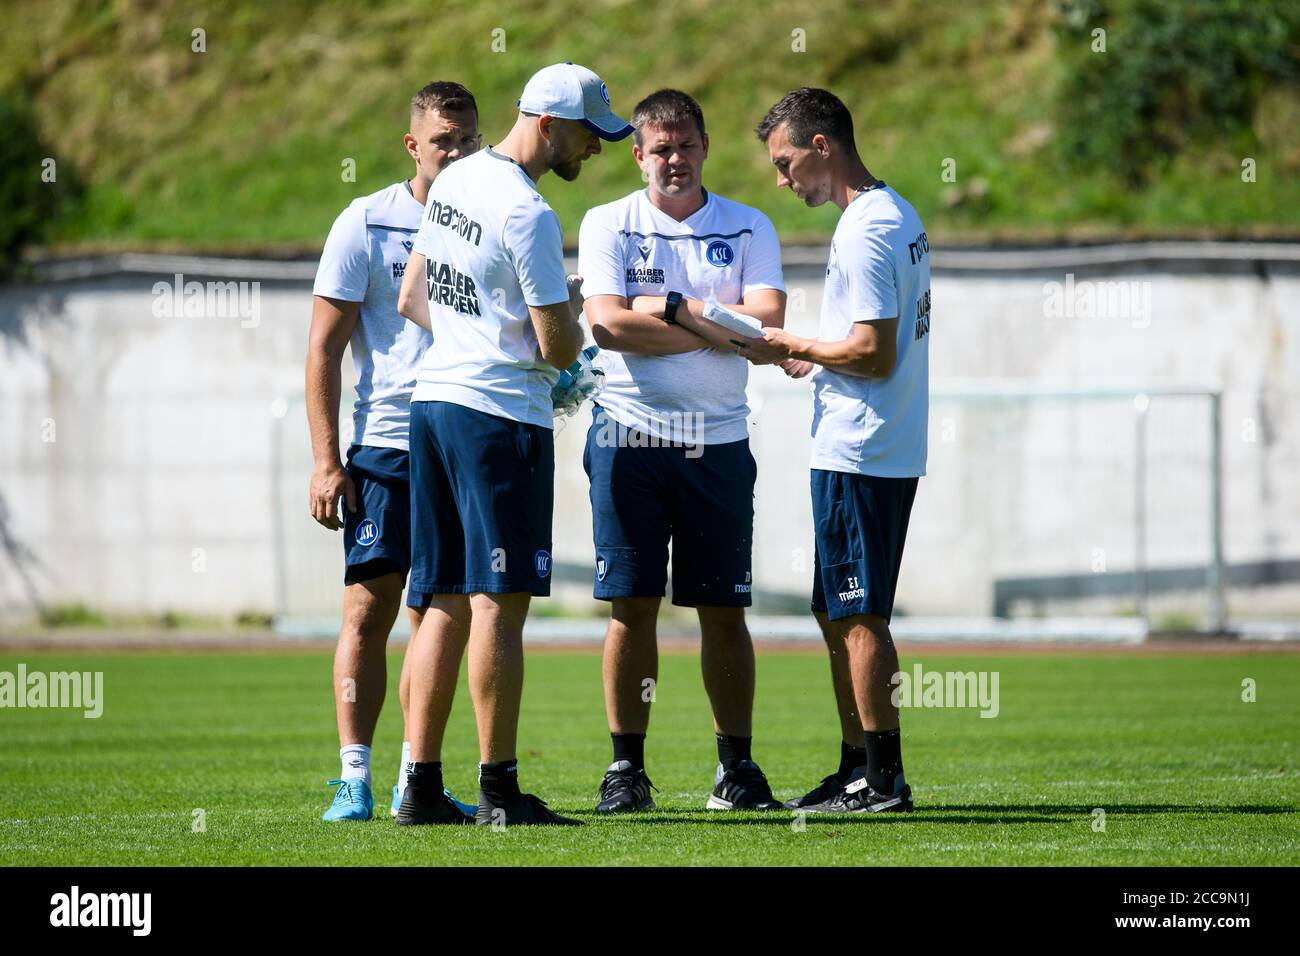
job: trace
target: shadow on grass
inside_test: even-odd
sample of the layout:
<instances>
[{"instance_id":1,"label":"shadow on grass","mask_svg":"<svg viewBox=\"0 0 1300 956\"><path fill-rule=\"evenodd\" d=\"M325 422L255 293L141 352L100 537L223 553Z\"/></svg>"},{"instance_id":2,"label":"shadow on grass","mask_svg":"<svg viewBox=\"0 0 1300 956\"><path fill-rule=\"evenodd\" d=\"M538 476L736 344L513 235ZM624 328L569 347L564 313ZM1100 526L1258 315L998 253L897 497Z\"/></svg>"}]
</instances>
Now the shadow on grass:
<instances>
[{"instance_id":1,"label":"shadow on grass","mask_svg":"<svg viewBox=\"0 0 1300 956\"><path fill-rule=\"evenodd\" d=\"M923 805L914 812L932 811L943 812L955 811L997 813L1005 811L1032 812L1077 815L1089 815L1096 809L1104 809L1107 814L1156 814L1175 813L1246 814L1298 814L1300 810L1295 807L1279 805L1236 805L1136 804L1125 805L1101 802L1095 805L1023 804L1007 804L985 805L969 804L947 805Z\"/></svg>"},{"instance_id":2,"label":"shadow on grass","mask_svg":"<svg viewBox=\"0 0 1300 956\"><path fill-rule=\"evenodd\" d=\"M806 814L804 820L812 826L852 823L868 825L911 822L964 824L1059 823L1075 823L1088 818L1096 807L1079 805L923 805L908 813ZM609 816L580 813L588 821L624 822L639 825L693 824L698 823L750 826L789 826L798 812L793 810L762 812L754 811L739 813L690 808L659 808L652 812ZM1125 805L1103 804L1100 808L1105 810L1108 816L1184 814L1247 815L1300 815L1300 808L1272 805L1211 805L1143 804Z\"/></svg>"}]
</instances>

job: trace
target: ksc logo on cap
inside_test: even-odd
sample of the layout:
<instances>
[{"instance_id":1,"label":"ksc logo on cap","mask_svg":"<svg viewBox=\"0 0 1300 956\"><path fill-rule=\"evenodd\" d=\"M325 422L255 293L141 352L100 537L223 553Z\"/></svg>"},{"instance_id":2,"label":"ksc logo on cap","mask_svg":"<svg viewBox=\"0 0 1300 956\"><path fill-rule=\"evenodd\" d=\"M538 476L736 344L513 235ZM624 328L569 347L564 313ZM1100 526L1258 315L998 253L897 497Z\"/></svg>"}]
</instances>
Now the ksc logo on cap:
<instances>
[{"instance_id":1,"label":"ksc logo on cap","mask_svg":"<svg viewBox=\"0 0 1300 956\"><path fill-rule=\"evenodd\" d=\"M536 571L539 577L544 578L548 577L551 569L551 556L549 552L543 549L536 552L535 557L535 563Z\"/></svg>"},{"instance_id":2,"label":"ksc logo on cap","mask_svg":"<svg viewBox=\"0 0 1300 956\"><path fill-rule=\"evenodd\" d=\"M607 106L611 106L611 99L606 82L602 82L600 88L600 93L604 102Z\"/></svg>"},{"instance_id":3,"label":"ksc logo on cap","mask_svg":"<svg viewBox=\"0 0 1300 956\"><path fill-rule=\"evenodd\" d=\"M369 546L378 540L379 536L379 531L374 521L367 518L358 525L355 534L355 539L358 545L365 546Z\"/></svg>"},{"instance_id":4,"label":"ksc logo on cap","mask_svg":"<svg viewBox=\"0 0 1300 956\"><path fill-rule=\"evenodd\" d=\"M734 252L728 244L720 240L716 240L707 245L706 256L709 262L715 266L724 267L732 263L734 259Z\"/></svg>"}]
</instances>

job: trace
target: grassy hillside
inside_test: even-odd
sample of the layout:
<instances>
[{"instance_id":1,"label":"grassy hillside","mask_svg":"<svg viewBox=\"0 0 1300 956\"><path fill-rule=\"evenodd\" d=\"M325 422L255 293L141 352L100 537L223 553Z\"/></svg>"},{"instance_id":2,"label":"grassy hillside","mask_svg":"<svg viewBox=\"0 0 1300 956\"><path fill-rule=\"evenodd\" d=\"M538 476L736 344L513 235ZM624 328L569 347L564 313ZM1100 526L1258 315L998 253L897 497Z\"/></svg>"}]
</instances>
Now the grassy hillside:
<instances>
[{"instance_id":1,"label":"grassy hillside","mask_svg":"<svg viewBox=\"0 0 1300 956\"><path fill-rule=\"evenodd\" d=\"M833 207L811 210L773 186L773 173L751 130L771 102L796 85L824 85L838 92L855 112L860 147L870 168L910 197L939 241L1117 234L1300 233L1300 98L1294 85L1252 86L1254 110L1222 134L1182 136L1139 183L1119 178L1107 162L1072 163L1061 142L1079 140L1078 120L1061 107L1070 63L1076 63L1088 33L1061 34L1061 12L1040 0L901 2L710 2L706 0L547 0L541 3L392 0L374 3L73 2L69 0L10 0L0 8L0 94L30 110L45 150L59 161L60 182L77 182L84 199L54 224L45 241L62 249L133 248L287 252L317 248L334 217L349 200L410 174L401 140L409 94L432 78L461 79L478 96L487 143L508 130L519 89L536 68L567 58L601 72L624 116L642 95L667 84L683 88L702 101L713 144L705 184L771 214L786 240L826 236L835 221ZM542 186L572 238L585 208L637 188L640 177L623 143L588 164L576 185L546 177ZM1109 45L1092 70L1133 70L1132 23L1111 21ZM1257 182L1242 183L1242 157L1255 159ZM341 181L343 160L356 160L356 182ZM192 52L192 30L205 30L206 52ZM1178 96L1166 78L1155 78L1161 97ZM945 160L955 160L956 183L942 179ZM505 52L491 50L497 29L504 30ZM797 30L805 31L806 52L795 52ZM33 169L30 188L47 188Z\"/></svg>"}]
</instances>

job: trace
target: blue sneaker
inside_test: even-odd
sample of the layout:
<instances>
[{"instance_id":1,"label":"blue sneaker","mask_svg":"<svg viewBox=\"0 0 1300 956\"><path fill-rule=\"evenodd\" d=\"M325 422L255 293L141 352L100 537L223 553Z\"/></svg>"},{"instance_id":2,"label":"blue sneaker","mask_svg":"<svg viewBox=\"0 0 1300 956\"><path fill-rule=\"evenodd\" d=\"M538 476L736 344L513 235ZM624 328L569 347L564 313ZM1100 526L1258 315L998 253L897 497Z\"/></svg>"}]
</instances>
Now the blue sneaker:
<instances>
[{"instance_id":1,"label":"blue sneaker","mask_svg":"<svg viewBox=\"0 0 1300 956\"><path fill-rule=\"evenodd\" d=\"M448 790L444 789L444 794L463 814L473 817L477 811L477 805L466 804L456 799ZM402 795L398 786L394 785L392 793L392 800L390 810L391 817L396 818L402 802Z\"/></svg>"},{"instance_id":2,"label":"blue sneaker","mask_svg":"<svg viewBox=\"0 0 1300 956\"><path fill-rule=\"evenodd\" d=\"M363 778L357 778L348 780L327 780L328 785L339 787L331 805L321 818L325 821L340 821L345 820L366 821L372 819L374 802L370 786Z\"/></svg>"},{"instance_id":3,"label":"blue sneaker","mask_svg":"<svg viewBox=\"0 0 1300 956\"><path fill-rule=\"evenodd\" d=\"M478 809L477 805L472 805L461 802L452 795L449 790L444 789L444 794L462 813L472 817L476 814Z\"/></svg>"}]
</instances>

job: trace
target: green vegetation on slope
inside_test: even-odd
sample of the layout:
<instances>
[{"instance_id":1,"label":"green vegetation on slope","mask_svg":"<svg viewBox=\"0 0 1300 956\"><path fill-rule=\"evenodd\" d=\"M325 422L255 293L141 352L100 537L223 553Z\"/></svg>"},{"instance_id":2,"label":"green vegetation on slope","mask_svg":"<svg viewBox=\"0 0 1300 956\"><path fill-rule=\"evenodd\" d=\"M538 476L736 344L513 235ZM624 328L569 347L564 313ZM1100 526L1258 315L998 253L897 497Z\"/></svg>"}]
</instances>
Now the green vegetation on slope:
<instances>
[{"instance_id":1,"label":"green vegetation on slope","mask_svg":"<svg viewBox=\"0 0 1300 956\"><path fill-rule=\"evenodd\" d=\"M1300 233L1300 94L1292 80L1300 16L1281 3L1246 22L1207 15L1217 4L1196 0L1181 22L1145 0L1116 0L1105 15L1076 2L1066 14L1039 0L1007 0L998 4L765 0L760 2L548 0L544 4L284 1L275 3L17 0L0 9L0 94L30 110L62 166L87 186L83 206L55 222L46 240L60 247L304 251L318 248L334 216L351 200L410 173L400 141L409 94L434 77L461 79L478 96L487 143L507 131L521 85L540 66L570 58L601 72L625 116L640 97L667 84L688 90L702 102L712 139L706 184L769 213L787 241L825 236L834 225L834 208L810 209L775 187L772 170L751 131L768 106L792 87L821 84L841 94L855 114L860 148L871 169L910 197L939 241L1127 234ZM576 185L546 177L541 184L572 240L586 207L624 195L641 181L624 143L589 162ZM1224 49L1224 67L1209 62L1236 22L1250 49ZM1107 29L1106 52L1091 52L1093 22ZM355 160L356 182L343 182L343 163ZM1246 158L1255 161L1255 182L1241 179ZM17 171L40 189L39 169ZM1161 41L1187 46L1166 56ZM199 29L206 52L192 52ZM1160 139L1146 149L1145 129Z\"/></svg>"}]
</instances>

